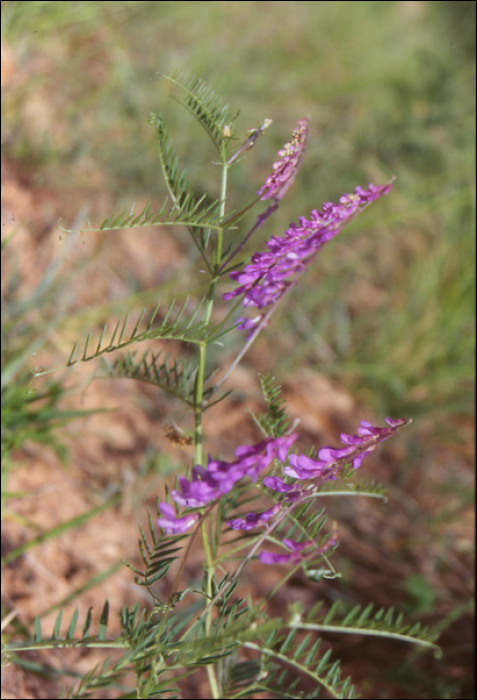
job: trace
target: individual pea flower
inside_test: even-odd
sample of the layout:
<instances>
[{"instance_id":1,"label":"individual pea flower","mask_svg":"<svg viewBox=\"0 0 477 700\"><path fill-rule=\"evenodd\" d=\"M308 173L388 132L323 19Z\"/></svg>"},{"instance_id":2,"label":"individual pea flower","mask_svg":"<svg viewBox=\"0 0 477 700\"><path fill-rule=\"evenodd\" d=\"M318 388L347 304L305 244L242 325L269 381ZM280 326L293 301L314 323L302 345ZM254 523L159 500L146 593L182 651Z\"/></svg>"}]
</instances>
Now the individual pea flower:
<instances>
[{"instance_id":1,"label":"individual pea flower","mask_svg":"<svg viewBox=\"0 0 477 700\"><path fill-rule=\"evenodd\" d=\"M307 558L313 553L313 556L325 554L327 552L338 543L338 532L336 526L332 533L326 539L323 544L319 546L312 540L302 542L298 542L287 538L283 538L282 542L290 551L289 553L281 554L270 552L266 550L262 551L259 555L259 559L262 563L270 565L280 563L291 563L295 565Z\"/></svg>"},{"instance_id":2,"label":"individual pea flower","mask_svg":"<svg viewBox=\"0 0 477 700\"><path fill-rule=\"evenodd\" d=\"M286 484L280 477L274 476L264 477L263 483L266 487L275 492L285 494L285 501L292 502L298 500L302 495L303 491L297 484Z\"/></svg>"},{"instance_id":3,"label":"individual pea flower","mask_svg":"<svg viewBox=\"0 0 477 700\"><path fill-rule=\"evenodd\" d=\"M282 149L278 152L280 158L273 166L273 172L269 175L264 184L257 193L261 201L271 199L280 200L284 195L293 182L303 159L307 145L309 128L309 118L304 118L299 121L296 127L292 132L292 136L290 142L284 145Z\"/></svg>"},{"instance_id":4,"label":"individual pea flower","mask_svg":"<svg viewBox=\"0 0 477 700\"><path fill-rule=\"evenodd\" d=\"M171 490L171 496L174 501L183 507L196 508L200 508L207 505L232 489L233 485L241 476L239 476L234 480L233 475L222 474L218 478L210 473L199 464L192 469L192 480L182 477L179 478L179 483L180 489Z\"/></svg>"},{"instance_id":5,"label":"individual pea flower","mask_svg":"<svg viewBox=\"0 0 477 700\"><path fill-rule=\"evenodd\" d=\"M319 478L323 481L336 478L336 474L343 465L351 463L354 469L359 468L365 456L374 451L379 443L388 439L399 428L407 423L407 419L396 419L386 418L385 421L390 427L381 428L372 426L368 421L362 421L355 435L348 435L344 433L340 434L340 440L344 447L338 448L327 446L320 448L317 455L318 459L314 460L303 454L290 454L288 459L290 466L285 466L283 471L286 475L299 480Z\"/></svg>"},{"instance_id":6,"label":"individual pea flower","mask_svg":"<svg viewBox=\"0 0 477 700\"><path fill-rule=\"evenodd\" d=\"M158 519L157 524L165 530L168 534L183 533L196 523L200 516L199 513L191 513L181 517L177 517L173 507L165 501L159 505L160 509L164 516L164 517Z\"/></svg>"},{"instance_id":7,"label":"individual pea flower","mask_svg":"<svg viewBox=\"0 0 477 700\"><path fill-rule=\"evenodd\" d=\"M260 513L247 513L244 519L239 518L226 522L230 527L236 530L247 530L259 527L275 516L282 508L280 504L276 504L269 509Z\"/></svg>"},{"instance_id":8,"label":"individual pea flower","mask_svg":"<svg viewBox=\"0 0 477 700\"><path fill-rule=\"evenodd\" d=\"M296 564L302 560L305 553L303 550L309 549L315 545L314 540L308 540L303 542L299 542L286 538L281 541L291 552L284 554L275 553L265 550L259 554L259 560L265 564L288 563Z\"/></svg>"},{"instance_id":9,"label":"individual pea flower","mask_svg":"<svg viewBox=\"0 0 477 700\"><path fill-rule=\"evenodd\" d=\"M245 265L242 270L236 270L230 273L230 277L240 285L222 296L226 300L243 295L242 306L254 306L261 310L278 302L312 261L319 250L330 240L339 233L346 224L373 201L390 191L392 183L387 185L377 186L370 184L367 191L360 187L355 187L355 194L343 194L338 203L325 203L320 212L312 210L309 220L302 216L297 224L292 223L283 236L273 236L267 244L268 251L254 253L249 264ZM249 337L257 332L261 325L265 314L261 313L252 319L239 319L238 329L250 331Z\"/></svg>"},{"instance_id":10,"label":"individual pea flower","mask_svg":"<svg viewBox=\"0 0 477 700\"><path fill-rule=\"evenodd\" d=\"M398 419L386 418L385 421L391 428L384 428L374 427L367 421L361 421L360 426L357 431L357 436L379 436L379 441L382 442L392 436L396 428L403 426L407 423L407 419ZM340 438L347 438L346 434L342 434Z\"/></svg>"}]
</instances>

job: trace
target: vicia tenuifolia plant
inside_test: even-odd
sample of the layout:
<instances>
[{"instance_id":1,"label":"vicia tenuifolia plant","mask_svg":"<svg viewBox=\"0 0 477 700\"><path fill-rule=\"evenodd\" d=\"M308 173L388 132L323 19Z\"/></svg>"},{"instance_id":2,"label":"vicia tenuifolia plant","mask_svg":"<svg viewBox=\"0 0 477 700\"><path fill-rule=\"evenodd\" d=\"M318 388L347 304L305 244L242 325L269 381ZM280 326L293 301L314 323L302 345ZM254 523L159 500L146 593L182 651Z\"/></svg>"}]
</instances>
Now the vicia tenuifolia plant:
<instances>
[{"instance_id":1,"label":"vicia tenuifolia plant","mask_svg":"<svg viewBox=\"0 0 477 700\"><path fill-rule=\"evenodd\" d=\"M97 231L147 226L186 228L200 256L200 268L207 273L207 292L197 305L189 300L161 311L158 306L148 320L144 311L132 328L128 316L94 338L92 332L72 349L69 366L122 350L127 352L107 365L110 377L129 377L154 385L184 403L184 433L169 424L170 439L194 445L193 459L158 498L158 515L149 514L148 532L140 529L141 569L130 567L150 594L151 606L124 608L120 614L122 633L116 640L107 636L108 604L104 606L97 635L90 632L90 614L81 633L75 634L76 615L64 637L57 621L51 637L43 637L38 621L33 642L11 645L14 650L66 646L115 648L121 655L82 678L69 697L94 697L95 689L135 678L135 689L123 697L181 697L183 684L202 688L206 673L207 698L303 697L356 697L350 679L341 677L339 661L321 644L320 633L359 633L401 640L436 649L434 636L417 625L411 626L390 609L328 607L320 600L308 611L291 601L290 609L278 617L270 615L269 601L296 571L301 570L312 588L323 579L339 576L330 559L339 545L339 525L326 523L325 497L385 497L382 487L357 475L364 458L408 423L405 418L385 418L380 428L362 420L354 435L341 434L339 446L320 446L316 452L300 452L300 433L291 429L279 391L271 375L261 377L265 411L254 417L264 436L254 445L237 444L234 455L218 454L203 432L203 414L225 398L227 379L258 335L266 328L277 306L294 287L325 245L370 204L391 192L392 184L357 186L352 194L343 194L337 202L328 202L261 244L257 232L273 215L293 183L305 155L309 134L309 118L300 118L264 182L257 184L239 211L227 211L229 168L240 166L271 124L270 118L241 135L236 125L236 116L203 81L178 73L165 77L181 91L182 102L213 143L220 172L217 200L210 202L194 193L179 165L162 115L149 116L157 134L160 164L169 195L157 212L148 204L139 214L132 211L111 215ZM254 567L275 567L277 584L258 601L247 588L247 567L254 561ZM209 349L228 333L236 335L238 351L231 363L206 371ZM184 357L155 351L149 347L154 340L182 342ZM195 563L201 549L202 581L187 581L187 565L193 553ZM254 208L258 212L251 230L240 232L245 215ZM244 253L255 234L257 251L249 258ZM149 348L141 354L128 348L146 340ZM240 306L246 315L236 316Z\"/></svg>"}]
</instances>

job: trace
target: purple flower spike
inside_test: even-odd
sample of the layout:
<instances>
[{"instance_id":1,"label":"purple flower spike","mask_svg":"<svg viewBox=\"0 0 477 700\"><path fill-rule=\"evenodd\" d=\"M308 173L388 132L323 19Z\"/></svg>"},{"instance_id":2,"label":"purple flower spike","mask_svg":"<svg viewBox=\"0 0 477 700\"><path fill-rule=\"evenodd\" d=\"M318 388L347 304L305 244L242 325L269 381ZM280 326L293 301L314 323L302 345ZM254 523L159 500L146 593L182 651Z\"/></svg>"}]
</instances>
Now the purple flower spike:
<instances>
[{"instance_id":1,"label":"purple flower spike","mask_svg":"<svg viewBox=\"0 0 477 700\"><path fill-rule=\"evenodd\" d=\"M238 286L232 291L224 294L223 298L227 300L243 295L242 306L252 306L261 309L276 303L296 281L298 277L309 265L320 249L332 238L338 234L345 225L374 200L388 193L392 187L392 183L381 186L369 185L368 191L358 186L353 194L343 194L338 203L325 203L320 212L313 210L309 219L301 217L298 224L292 223L283 236L273 236L267 244L268 251L253 253L250 263L245 265L242 270L236 270L230 273L231 279L237 282ZM249 336L256 332L265 314L261 313L251 320L241 319L239 328L249 330Z\"/></svg>"},{"instance_id":2,"label":"purple flower spike","mask_svg":"<svg viewBox=\"0 0 477 700\"><path fill-rule=\"evenodd\" d=\"M281 510L280 504L276 504L266 511L259 513L250 513L246 514L245 519L235 519L231 521L227 521L227 524L232 528L238 530L249 530L260 526L264 524Z\"/></svg>"},{"instance_id":3,"label":"purple flower spike","mask_svg":"<svg viewBox=\"0 0 477 700\"><path fill-rule=\"evenodd\" d=\"M266 179L265 183L257 193L261 200L267 200L269 199L280 200L284 195L293 182L296 174L301 164L307 145L309 126L309 120L306 118L299 121L296 128L292 132L292 137L290 142L284 145L278 153L281 159L273 164L273 173Z\"/></svg>"},{"instance_id":4,"label":"purple flower spike","mask_svg":"<svg viewBox=\"0 0 477 700\"><path fill-rule=\"evenodd\" d=\"M159 504L160 509L165 517L159 518L156 523L167 532L167 534L183 533L196 523L199 518L199 513L192 513L182 517L176 517L174 509L171 505L165 502Z\"/></svg>"},{"instance_id":5,"label":"purple flower spike","mask_svg":"<svg viewBox=\"0 0 477 700\"><path fill-rule=\"evenodd\" d=\"M372 426L368 421L362 421L355 435L340 434L340 438L345 447L337 448L325 446L318 451L318 459L314 460L303 454L289 454L289 466L285 466L283 471L286 475L299 480L314 478L319 478L323 481L336 478L337 473L345 464L352 464L354 469L359 468L365 456L374 451L379 443L386 440L400 427L408 422L404 419L386 419L386 421L390 427L381 428Z\"/></svg>"}]
</instances>

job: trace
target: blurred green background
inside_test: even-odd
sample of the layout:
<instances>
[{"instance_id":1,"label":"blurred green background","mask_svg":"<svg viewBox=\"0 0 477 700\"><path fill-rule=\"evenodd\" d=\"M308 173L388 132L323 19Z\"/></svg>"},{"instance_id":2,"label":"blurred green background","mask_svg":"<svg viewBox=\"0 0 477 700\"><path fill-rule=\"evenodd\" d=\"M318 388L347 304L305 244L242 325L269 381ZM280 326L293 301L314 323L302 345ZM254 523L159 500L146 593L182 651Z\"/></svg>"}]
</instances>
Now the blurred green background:
<instances>
[{"instance_id":1,"label":"blurred green background","mask_svg":"<svg viewBox=\"0 0 477 700\"><path fill-rule=\"evenodd\" d=\"M273 371L280 381L304 367L334 377L374 414L413 417L416 426L404 436L407 464L400 477L400 487L458 494L449 519L473 504L472 450L473 440L475 324L475 2L232 2L2 2L3 84L4 98L2 128L3 157L35 191L53 193L69 225L84 210L94 223L140 199L159 204L165 192L160 177L154 135L146 122L151 111L164 111L191 184L215 197L219 188L211 150L195 123L167 97L171 88L156 74L181 69L201 77L236 110L243 132L267 117L274 123L244 164L232 170L230 208L246 204L268 174L272 162L298 119L310 114L311 130L307 154L294 186L259 235L262 243L272 234L281 234L290 222L359 185L381 184L397 177L392 193L371 207L323 251L284 307L276 315L262 347L273 352ZM467 677L442 681L434 697L464 697ZM429 592L419 577L408 581L410 599L415 595L416 611ZM43 323L37 319L21 337L33 345ZM135 277L130 288L138 297L149 288ZM178 234L186 256L195 261L185 234ZM54 225L58 208L52 207L45 225ZM428 478L437 463L440 479ZM452 608L463 603L449 593ZM21 212L18 218L35 219L30 212ZM431 518L431 530L443 514Z\"/></svg>"}]
</instances>

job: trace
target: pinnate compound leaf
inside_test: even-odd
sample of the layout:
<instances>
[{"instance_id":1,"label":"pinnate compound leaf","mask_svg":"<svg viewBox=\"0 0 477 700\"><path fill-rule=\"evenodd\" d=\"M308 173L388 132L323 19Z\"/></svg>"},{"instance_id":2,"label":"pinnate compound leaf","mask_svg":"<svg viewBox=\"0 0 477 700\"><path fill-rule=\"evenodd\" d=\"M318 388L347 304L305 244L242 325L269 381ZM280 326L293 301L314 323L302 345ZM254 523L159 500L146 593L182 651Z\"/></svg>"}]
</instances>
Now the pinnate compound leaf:
<instances>
[{"instance_id":1,"label":"pinnate compound leaf","mask_svg":"<svg viewBox=\"0 0 477 700\"><path fill-rule=\"evenodd\" d=\"M136 360L136 352L129 352L124 356L117 359L113 365L108 366L107 371L108 376L112 378L132 378L161 388L193 406L193 396L194 384L197 368L196 360L188 360L174 357L170 354L166 354L160 351L155 354L152 350L148 350Z\"/></svg>"},{"instance_id":2,"label":"pinnate compound leaf","mask_svg":"<svg viewBox=\"0 0 477 700\"><path fill-rule=\"evenodd\" d=\"M202 80L181 71L177 71L169 75L164 75L163 77L178 86L185 94L185 100L184 105L198 121L212 140L219 154L223 157L227 145L232 135L231 128L239 113L232 114L227 104Z\"/></svg>"},{"instance_id":3,"label":"pinnate compound leaf","mask_svg":"<svg viewBox=\"0 0 477 700\"><path fill-rule=\"evenodd\" d=\"M274 378L269 374L264 375L260 375L260 379L262 391L266 404L266 412L255 417L261 428L267 436L280 437L286 434L289 428L289 421L286 412L286 403L281 397L281 387L277 385Z\"/></svg>"},{"instance_id":4,"label":"pinnate compound leaf","mask_svg":"<svg viewBox=\"0 0 477 700\"><path fill-rule=\"evenodd\" d=\"M156 127L157 131L159 154L161 166L168 191L173 204L173 208L179 212L182 219L186 220L188 215L193 219L202 210L206 210L208 220L213 221L219 218L221 201L217 200L205 206L204 196L198 198L190 187L184 171L178 171L178 160L173 151L171 138L165 126L164 120L161 114L150 114L148 122Z\"/></svg>"},{"instance_id":5,"label":"pinnate compound leaf","mask_svg":"<svg viewBox=\"0 0 477 700\"><path fill-rule=\"evenodd\" d=\"M169 204L167 199L159 209L155 211L151 208L151 202L147 203L141 211L137 214L134 203L129 209L110 215L97 227L90 226L82 231L99 231L120 230L150 226L191 226L201 229L220 229L220 203L215 201L204 207L204 197L195 200L192 195L185 197L179 206L173 203ZM68 233L72 232L68 229L64 229Z\"/></svg>"},{"instance_id":6,"label":"pinnate compound leaf","mask_svg":"<svg viewBox=\"0 0 477 700\"><path fill-rule=\"evenodd\" d=\"M386 611L382 608L373 613L373 605L370 604L364 608L358 605L344 615L340 615L341 607L339 603L335 603L327 613L322 612L322 604L320 603L311 609L303 622L291 623L294 629L310 630L353 634L361 634L394 639L427 647L439 652L439 648L435 643L437 635L419 624L405 623L402 614L395 615L393 608Z\"/></svg>"},{"instance_id":7,"label":"pinnate compound leaf","mask_svg":"<svg viewBox=\"0 0 477 700\"><path fill-rule=\"evenodd\" d=\"M146 314L146 309L141 313L132 330L128 329L130 314L128 314L117 322L112 332L108 335L108 324L104 325L98 339L93 341L94 333L90 331L81 346L83 350L81 357L76 357L78 341L74 345L68 361L67 366L71 366L79 362L87 362L107 353L113 352L133 344L147 340L162 339L169 339L192 344L201 344L213 336L215 330L213 326L202 319L203 302L202 301L189 318L184 318L188 300L186 299L177 312L175 308L175 301L172 302L167 310L164 318L158 325L154 326L154 322L159 309L159 304L152 314L145 328L141 328L142 322Z\"/></svg>"},{"instance_id":8,"label":"pinnate compound leaf","mask_svg":"<svg viewBox=\"0 0 477 700\"><path fill-rule=\"evenodd\" d=\"M319 691L324 690L328 697L348 699L357 697L356 692L349 678L342 679L339 662L330 662L331 650L326 651L319 659L320 640L311 643L311 637L303 639L296 634L297 630L291 630L286 636L278 637L274 634L265 643L257 644L246 642L244 645L261 653L264 672L260 684L260 688L269 692L274 692L280 687L288 688L298 674L302 678L309 684L310 680L316 682L316 687L312 695L308 697L318 697ZM296 689L293 695L287 697L304 698L308 696ZM284 674L283 670L289 670L293 675Z\"/></svg>"}]
</instances>

